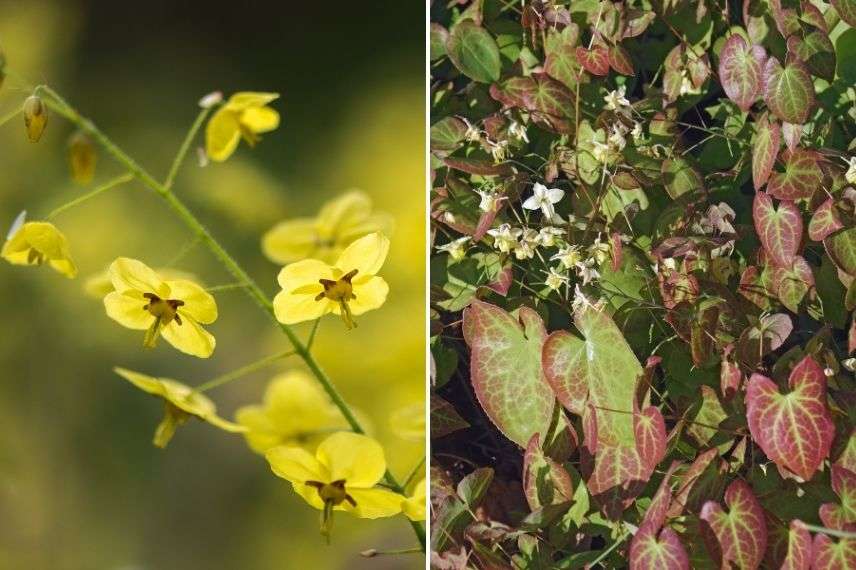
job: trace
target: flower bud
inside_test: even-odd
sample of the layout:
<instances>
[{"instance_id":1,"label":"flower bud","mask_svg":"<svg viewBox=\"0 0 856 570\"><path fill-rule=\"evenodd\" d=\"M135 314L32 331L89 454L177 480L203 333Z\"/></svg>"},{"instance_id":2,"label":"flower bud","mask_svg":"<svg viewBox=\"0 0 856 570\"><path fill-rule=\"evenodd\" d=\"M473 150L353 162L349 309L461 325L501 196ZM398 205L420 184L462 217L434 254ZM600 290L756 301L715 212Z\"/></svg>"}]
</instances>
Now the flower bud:
<instances>
[{"instance_id":1,"label":"flower bud","mask_svg":"<svg viewBox=\"0 0 856 570\"><path fill-rule=\"evenodd\" d=\"M48 119L48 111L47 107L41 98L35 95L31 95L24 102L23 108L25 124L30 142L35 143L39 141L45 129Z\"/></svg>"},{"instance_id":2,"label":"flower bud","mask_svg":"<svg viewBox=\"0 0 856 570\"><path fill-rule=\"evenodd\" d=\"M81 185L87 185L92 181L95 172L97 157L94 146L89 138L83 133L78 131L69 139L69 162L72 179L77 183Z\"/></svg>"}]
</instances>

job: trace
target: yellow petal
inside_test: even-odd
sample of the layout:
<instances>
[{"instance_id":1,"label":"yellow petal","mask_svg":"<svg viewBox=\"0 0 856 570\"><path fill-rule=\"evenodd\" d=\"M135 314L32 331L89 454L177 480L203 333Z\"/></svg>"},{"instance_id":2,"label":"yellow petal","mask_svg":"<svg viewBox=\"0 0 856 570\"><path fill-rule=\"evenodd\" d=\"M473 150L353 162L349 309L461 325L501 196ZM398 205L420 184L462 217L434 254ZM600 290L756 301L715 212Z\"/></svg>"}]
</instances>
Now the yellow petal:
<instances>
[{"instance_id":1,"label":"yellow petal","mask_svg":"<svg viewBox=\"0 0 856 570\"><path fill-rule=\"evenodd\" d=\"M245 439L252 450L257 453L264 453L268 450L279 445L293 443L281 437L276 425L267 415L261 406L252 405L239 408L235 414L235 421L246 428Z\"/></svg>"},{"instance_id":2,"label":"yellow petal","mask_svg":"<svg viewBox=\"0 0 856 570\"><path fill-rule=\"evenodd\" d=\"M353 291L355 298L349 302L351 312L355 315L359 315L382 306L386 299L389 291L388 285L384 279L377 276L366 279L364 277L355 279L353 283Z\"/></svg>"},{"instance_id":3,"label":"yellow petal","mask_svg":"<svg viewBox=\"0 0 856 570\"><path fill-rule=\"evenodd\" d=\"M76 277L77 269L70 256L68 240L54 225L46 222L26 222L18 230L4 245L0 255L12 264L21 265L31 265L46 260L54 269L70 278ZM38 252L38 256L30 255L33 251Z\"/></svg>"},{"instance_id":4,"label":"yellow petal","mask_svg":"<svg viewBox=\"0 0 856 570\"><path fill-rule=\"evenodd\" d=\"M278 275L278 282L281 288L287 292L291 292L299 288L303 288L309 285L317 286L316 294L324 289L319 282L320 279L335 279L339 276L334 275L333 269L327 264L315 259L306 259L288 265L283 268ZM311 292L307 291L304 293L308 294Z\"/></svg>"},{"instance_id":5,"label":"yellow petal","mask_svg":"<svg viewBox=\"0 0 856 570\"><path fill-rule=\"evenodd\" d=\"M224 108L234 111L241 111L253 107L262 107L270 103L279 98L279 93L261 92L239 92L232 95L224 106Z\"/></svg>"},{"instance_id":6,"label":"yellow petal","mask_svg":"<svg viewBox=\"0 0 856 570\"><path fill-rule=\"evenodd\" d=\"M348 488L371 488L382 478L386 469L386 464L383 449L377 441L367 436L350 432L339 432L332 435L319 445L316 454L319 461L329 469L331 481L344 479Z\"/></svg>"},{"instance_id":7,"label":"yellow petal","mask_svg":"<svg viewBox=\"0 0 856 570\"><path fill-rule=\"evenodd\" d=\"M87 295L93 298L102 299L108 294L114 291L108 270L104 270L96 274L90 276L84 283L84 290Z\"/></svg>"},{"instance_id":8,"label":"yellow petal","mask_svg":"<svg viewBox=\"0 0 856 570\"><path fill-rule=\"evenodd\" d=\"M223 107L216 112L209 121L206 127L206 152L209 158L216 162L222 162L228 159L234 152L240 142L240 126L236 113Z\"/></svg>"},{"instance_id":9,"label":"yellow petal","mask_svg":"<svg viewBox=\"0 0 856 570\"><path fill-rule=\"evenodd\" d=\"M298 482L292 482L293 490L300 496L311 506L319 510L323 510L324 506L323 500L321 499L317 488ZM334 510L344 510L344 504L334 507Z\"/></svg>"},{"instance_id":10,"label":"yellow petal","mask_svg":"<svg viewBox=\"0 0 856 570\"><path fill-rule=\"evenodd\" d=\"M209 324L215 321L218 316L217 306L213 296L211 295L200 286L190 280L180 280L165 281L170 290L170 299L180 300L186 303L178 309L179 314L183 316L188 315L199 323L205 324Z\"/></svg>"},{"instance_id":11,"label":"yellow petal","mask_svg":"<svg viewBox=\"0 0 856 570\"><path fill-rule=\"evenodd\" d=\"M206 422L225 431L232 433L242 433L247 431L246 427L229 421L222 418L216 414L209 414L200 418Z\"/></svg>"},{"instance_id":12,"label":"yellow petal","mask_svg":"<svg viewBox=\"0 0 856 570\"><path fill-rule=\"evenodd\" d=\"M154 316L143 308L149 301L143 298L141 293L130 291L124 294L114 291L104 296L104 305L108 316L123 326L135 330L145 330L149 328L154 321Z\"/></svg>"},{"instance_id":13,"label":"yellow petal","mask_svg":"<svg viewBox=\"0 0 856 570\"><path fill-rule=\"evenodd\" d=\"M364 219L341 227L338 233L337 241L346 246L359 238L371 233L379 232L385 235L391 235L394 228L394 219L391 215L384 212L380 212L372 215Z\"/></svg>"},{"instance_id":14,"label":"yellow petal","mask_svg":"<svg viewBox=\"0 0 856 570\"><path fill-rule=\"evenodd\" d=\"M347 273L355 269L358 270L357 277L364 277L376 274L385 261L389 248L389 239L377 232L365 236L351 243L343 252L335 264L343 273Z\"/></svg>"},{"instance_id":15,"label":"yellow petal","mask_svg":"<svg viewBox=\"0 0 856 570\"><path fill-rule=\"evenodd\" d=\"M285 264L310 257L317 248L318 236L315 226L315 220L311 218L297 218L281 222L265 233L262 239L262 249L265 256L275 263Z\"/></svg>"},{"instance_id":16,"label":"yellow petal","mask_svg":"<svg viewBox=\"0 0 856 570\"><path fill-rule=\"evenodd\" d=\"M74 262L69 259L63 259L61 260L52 260L48 263L51 267L61 274L69 278L73 278L76 277L78 271Z\"/></svg>"},{"instance_id":17,"label":"yellow petal","mask_svg":"<svg viewBox=\"0 0 856 570\"><path fill-rule=\"evenodd\" d=\"M294 446L278 446L266 452L265 457L269 463L273 472L278 476L294 483L302 484L308 481L316 481L324 483L330 482L328 470L314 456L304 449Z\"/></svg>"},{"instance_id":18,"label":"yellow petal","mask_svg":"<svg viewBox=\"0 0 856 570\"><path fill-rule=\"evenodd\" d=\"M326 238L338 237L344 228L361 223L371 215L371 200L367 194L358 190L352 190L329 202L325 203L318 215L318 227L321 234Z\"/></svg>"},{"instance_id":19,"label":"yellow petal","mask_svg":"<svg viewBox=\"0 0 856 570\"><path fill-rule=\"evenodd\" d=\"M131 383L138 388L150 394L161 397L165 397L166 389L162 382L158 379L144 374L119 367L115 367L114 372Z\"/></svg>"},{"instance_id":20,"label":"yellow petal","mask_svg":"<svg viewBox=\"0 0 856 570\"><path fill-rule=\"evenodd\" d=\"M419 402L400 408L393 413L390 419L390 424L396 435L409 441L418 442L424 442L426 428L425 407L423 402Z\"/></svg>"},{"instance_id":21,"label":"yellow petal","mask_svg":"<svg viewBox=\"0 0 856 570\"><path fill-rule=\"evenodd\" d=\"M139 260L123 257L119 257L111 264L109 271L114 289L120 293L128 292L153 293L164 299L169 298L171 292L155 271Z\"/></svg>"},{"instance_id":22,"label":"yellow petal","mask_svg":"<svg viewBox=\"0 0 856 570\"><path fill-rule=\"evenodd\" d=\"M402 503L402 510L407 517L413 521L424 521L426 518L426 483L424 478L416 485L412 496L406 498Z\"/></svg>"},{"instance_id":23,"label":"yellow petal","mask_svg":"<svg viewBox=\"0 0 856 570\"><path fill-rule=\"evenodd\" d=\"M203 328L193 319L189 317L184 317L180 326L175 320L171 322L162 328L161 334L164 339L180 351L190 355L202 358L208 358L213 353L216 343L214 336L209 333Z\"/></svg>"},{"instance_id":24,"label":"yellow petal","mask_svg":"<svg viewBox=\"0 0 856 570\"><path fill-rule=\"evenodd\" d=\"M405 498L398 494L388 490L380 488L364 489L352 489L346 486L346 490L357 503L357 507L352 507L345 502L341 504L347 506L343 509L359 517L371 519L394 516L402 512L402 503Z\"/></svg>"},{"instance_id":25,"label":"yellow petal","mask_svg":"<svg viewBox=\"0 0 856 570\"><path fill-rule=\"evenodd\" d=\"M273 303L276 319L283 324L294 324L316 319L326 314L338 306L327 299L315 300L316 295L324 289L319 285L307 294L293 293L282 291L275 296Z\"/></svg>"},{"instance_id":26,"label":"yellow petal","mask_svg":"<svg viewBox=\"0 0 856 570\"><path fill-rule=\"evenodd\" d=\"M279 112L269 107L252 107L247 109L240 114L239 121L244 127L255 133L264 133L274 130L279 126L280 120Z\"/></svg>"}]
</instances>

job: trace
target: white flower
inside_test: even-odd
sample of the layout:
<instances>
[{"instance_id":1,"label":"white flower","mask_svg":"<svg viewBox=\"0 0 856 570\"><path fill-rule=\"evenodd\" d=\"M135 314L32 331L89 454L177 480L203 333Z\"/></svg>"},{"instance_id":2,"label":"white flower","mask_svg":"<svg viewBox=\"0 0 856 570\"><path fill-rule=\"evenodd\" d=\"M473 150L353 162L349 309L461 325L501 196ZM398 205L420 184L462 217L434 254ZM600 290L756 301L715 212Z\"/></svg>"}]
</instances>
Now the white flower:
<instances>
[{"instance_id":1,"label":"white flower","mask_svg":"<svg viewBox=\"0 0 856 570\"><path fill-rule=\"evenodd\" d=\"M538 244L544 247L551 247L555 246L557 237L564 235L564 230L551 226L548 226L541 228L536 239Z\"/></svg>"},{"instance_id":2,"label":"white flower","mask_svg":"<svg viewBox=\"0 0 856 570\"><path fill-rule=\"evenodd\" d=\"M461 119L466 123L467 127L464 137L466 141L471 142L476 142L480 140L481 136L480 130L469 122L467 119L463 118Z\"/></svg>"},{"instance_id":3,"label":"white flower","mask_svg":"<svg viewBox=\"0 0 856 570\"><path fill-rule=\"evenodd\" d=\"M626 140L624 134L625 129L614 126L612 132L608 138L608 144L611 148L619 152L625 148L626 144Z\"/></svg>"},{"instance_id":4,"label":"white flower","mask_svg":"<svg viewBox=\"0 0 856 570\"><path fill-rule=\"evenodd\" d=\"M521 124L515 120L511 120L508 127L508 131L509 135L522 141L529 143L529 140L527 134L526 127Z\"/></svg>"},{"instance_id":5,"label":"white flower","mask_svg":"<svg viewBox=\"0 0 856 570\"><path fill-rule=\"evenodd\" d=\"M540 245L539 240L539 233L535 230L531 228L526 228L523 232L521 239L521 241L526 243L534 247Z\"/></svg>"},{"instance_id":6,"label":"white flower","mask_svg":"<svg viewBox=\"0 0 856 570\"><path fill-rule=\"evenodd\" d=\"M516 246L514 250L514 254L517 260L521 260L530 259L534 256L535 250L533 246L529 241L521 240Z\"/></svg>"},{"instance_id":7,"label":"white flower","mask_svg":"<svg viewBox=\"0 0 856 570\"><path fill-rule=\"evenodd\" d=\"M856 156L849 158L848 166L848 170L846 171L845 178L848 184L856 186Z\"/></svg>"},{"instance_id":8,"label":"white flower","mask_svg":"<svg viewBox=\"0 0 856 570\"><path fill-rule=\"evenodd\" d=\"M523 208L531 210L541 210L546 220L553 223L565 223L556 213L553 205L559 202L564 196L564 191L557 188L548 189L545 185L536 182L533 187L533 195L528 198L523 204Z\"/></svg>"},{"instance_id":9,"label":"white flower","mask_svg":"<svg viewBox=\"0 0 856 570\"><path fill-rule=\"evenodd\" d=\"M591 280L599 279L600 275L595 267L595 263L593 257L583 262L578 262L575 266L578 275L582 281L583 285L588 284Z\"/></svg>"},{"instance_id":10,"label":"white flower","mask_svg":"<svg viewBox=\"0 0 856 570\"><path fill-rule=\"evenodd\" d=\"M479 209L485 212L495 211L497 209L498 203L502 198L498 193L491 191L485 191L478 189L474 190L480 195L480 200Z\"/></svg>"},{"instance_id":11,"label":"white flower","mask_svg":"<svg viewBox=\"0 0 856 570\"><path fill-rule=\"evenodd\" d=\"M620 111L625 107L630 107L630 102L625 96L626 91L625 86L621 85L617 90L611 91L604 97L606 103L605 108L607 110L616 111Z\"/></svg>"},{"instance_id":12,"label":"white flower","mask_svg":"<svg viewBox=\"0 0 856 570\"><path fill-rule=\"evenodd\" d=\"M442 245L435 248L437 251L446 252L455 261L461 261L466 256L466 249L465 244L472 239L468 236L465 237L459 238L448 243Z\"/></svg>"},{"instance_id":13,"label":"white flower","mask_svg":"<svg viewBox=\"0 0 856 570\"><path fill-rule=\"evenodd\" d=\"M593 148L592 150L592 154L596 161L601 163L605 163L609 160L610 154L610 147L608 144L597 141L592 141Z\"/></svg>"},{"instance_id":14,"label":"white flower","mask_svg":"<svg viewBox=\"0 0 856 570\"><path fill-rule=\"evenodd\" d=\"M610 254L610 245L605 242L601 242L601 237L599 233L590 247L588 248L589 254L594 260L599 265L608 259Z\"/></svg>"},{"instance_id":15,"label":"white flower","mask_svg":"<svg viewBox=\"0 0 856 570\"><path fill-rule=\"evenodd\" d=\"M848 358L841 363L844 368L851 372L856 372L856 358Z\"/></svg>"},{"instance_id":16,"label":"white flower","mask_svg":"<svg viewBox=\"0 0 856 570\"><path fill-rule=\"evenodd\" d=\"M570 269L582 261L582 258L579 246L573 245L569 245L559 250L557 254L553 255L550 259L551 261L558 260L566 269Z\"/></svg>"},{"instance_id":17,"label":"white flower","mask_svg":"<svg viewBox=\"0 0 856 570\"><path fill-rule=\"evenodd\" d=\"M508 140L503 140L495 142L486 139L486 143L488 144L490 152L495 162L503 162L507 157L509 143Z\"/></svg>"},{"instance_id":18,"label":"white flower","mask_svg":"<svg viewBox=\"0 0 856 570\"><path fill-rule=\"evenodd\" d=\"M575 313L581 306L592 306L591 302L588 299L582 291L578 283L575 286L574 297L572 301L572 309Z\"/></svg>"},{"instance_id":19,"label":"white flower","mask_svg":"<svg viewBox=\"0 0 856 570\"><path fill-rule=\"evenodd\" d=\"M488 234L494 238L494 246L501 252L505 253L509 252L517 246L517 238L522 234L522 230L518 228L511 228L509 224L506 223L501 225L495 229L488 230Z\"/></svg>"},{"instance_id":20,"label":"white flower","mask_svg":"<svg viewBox=\"0 0 856 570\"><path fill-rule=\"evenodd\" d=\"M555 290L560 289L562 285L568 283L568 277L564 273L560 273L555 267L550 267L545 283L550 289Z\"/></svg>"},{"instance_id":21,"label":"white flower","mask_svg":"<svg viewBox=\"0 0 856 570\"><path fill-rule=\"evenodd\" d=\"M643 128L641 122L635 121L633 129L631 131L631 135L634 141L634 143L638 145L642 139L643 135Z\"/></svg>"}]
</instances>

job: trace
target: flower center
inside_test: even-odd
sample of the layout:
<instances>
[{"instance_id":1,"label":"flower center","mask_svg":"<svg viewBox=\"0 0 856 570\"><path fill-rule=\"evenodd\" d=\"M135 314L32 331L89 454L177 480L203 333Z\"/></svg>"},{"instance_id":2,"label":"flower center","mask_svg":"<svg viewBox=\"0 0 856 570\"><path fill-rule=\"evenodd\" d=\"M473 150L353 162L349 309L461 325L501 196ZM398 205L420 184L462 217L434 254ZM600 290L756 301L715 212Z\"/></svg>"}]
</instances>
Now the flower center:
<instances>
[{"instance_id":1,"label":"flower center","mask_svg":"<svg viewBox=\"0 0 856 570\"><path fill-rule=\"evenodd\" d=\"M348 329L356 327L356 324L353 320L348 303L357 297L353 292L352 279L358 272L357 268L347 273L337 280L323 279L319 279L319 283L323 286L324 290L315 297L316 302L325 299L338 303L340 307L342 317Z\"/></svg>"},{"instance_id":2,"label":"flower center","mask_svg":"<svg viewBox=\"0 0 856 570\"><path fill-rule=\"evenodd\" d=\"M28 253L28 263L32 264L41 265L45 262L45 257L43 253L33 248L31 248Z\"/></svg>"},{"instance_id":3,"label":"flower center","mask_svg":"<svg viewBox=\"0 0 856 570\"><path fill-rule=\"evenodd\" d=\"M356 501L347 492L344 479L327 483L316 481L307 481L305 485L315 488L324 505L321 516L321 532L327 539L328 545L333 523L333 508L346 501L353 507L357 506Z\"/></svg>"},{"instance_id":4,"label":"flower center","mask_svg":"<svg viewBox=\"0 0 856 570\"><path fill-rule=\"evenodd\" d=\"M162 327L174 321L180 326L182 323L181 317L178 313L178 308L184 305L184 301L172 299L162 299L157 295L153 293L144 293L143 296L150 301L142 308L156 318L147 331L144 340L144 346L148 348L153 348L156 344L158 338Z\"/></svg>"}]
</instances>

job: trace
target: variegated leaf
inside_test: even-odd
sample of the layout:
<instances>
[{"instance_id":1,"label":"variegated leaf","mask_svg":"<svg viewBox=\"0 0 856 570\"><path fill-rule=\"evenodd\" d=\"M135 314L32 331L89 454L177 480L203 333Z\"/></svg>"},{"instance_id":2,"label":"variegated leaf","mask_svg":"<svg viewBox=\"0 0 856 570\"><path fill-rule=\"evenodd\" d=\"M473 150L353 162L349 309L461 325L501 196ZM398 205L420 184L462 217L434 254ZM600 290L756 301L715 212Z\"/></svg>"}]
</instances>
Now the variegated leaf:
<instances>
[{"instance_id":1,"label":"variegated leaf","mask_svg":"<svg viewBox=\"0 0 856 570\"><path fill-rule=\"evenodd\" d=\"M629 566L631 570L647 570L651 569L666 570L689 570L689 558L677 534L670 527L659 529L648 523L640 526L631 542L629 554Z\"/></svg>"},{"instance_id":2,"label":"variegated leaf","mask_svg":"<svg viewBox=\"0 0 856 570\"><path fill-rule=\"evenodd\" d=\"M796 200L810 198L820 187L823 180L823 173L820 167L818 154L813 150L798 148L793 151L787 149L781 153L780 159L784 165L784 171L773 173L767 187L768 194L780 200Z\"/></svg>"},{"instance_id":3,"label":"variegated leaf","mask_svg":"<svg viewBox=\"0 0 856 570\"><path fill-rule=\"evenodd\" d=\"M815 106L815 97L814 86L810 75L804 64L797 60L790 61L783 67L775 57L769 57L766 61L763 72L765 89L764 94L764 99L770 111L782 121L797 124L803 124L808 120Z\"/></svg>"},{"instance_id":4,"label":"variegated leaf","mask_svg":"<svg viewBox=\"0 0 856 570\"><path fill-rule=\"evenodd\" d=\"M775 265L780 266L788 265L793 262L794 257L799 249L803 231L803 223L801 213L795 205L789 202L780 202L778 209L774 205L772 199L762 191L757 191L753 204L753 218L756 231L765 250Z\"/></svg>"},{"instance_id":5,"label":"variegated leaf","mask_svg":"<svg viewBox=\"0 0 856 570\"><path fill-rule=\"evenodd\" d=\"M812 216L808 226L808 236L814 241L822 241L828 236L844 227L837 212L834 198L829 198L817 208Z\"/></svg>"},{"instance_id":6,"label":"variegated leaf","mask_svg":"<svg viewBox=\"0 0 856 570\"><path fill-rule=\"evenodd\" d=\"M707 526L703 528L703 534L711 556L725 568L732 563L742 570L753 570L759 567L765 552L767 541L767 532L764 513L751 488L744 481L737 479L730 484L725 493L725 502L728 508L727 514L719 504L713 501L706 502L701 509L700 518Z\"/></svg>"},{"instance_id":7,"label":"variegated leaf","mask_svg":"<svg viewBox=\"0 0 856 570\"><path fill-rule=\"evenodd\" d=\"M756 124L756 133L753 141L752 152L752 170L754 187L756 191L761 189L767 182L771 174L781 143L781 132L778 123L772 120L766 112Z\"/></svg>"},{"instance_id":8,"label":"variegated leaf","mask_svg":"<svg viewBox=\"0 0 856 570\"><path fill-rule=\"evenodd\" d=\"M763 85L762 78L762 67L766 58L764 50L759 46L750 46L741 34L733 33L726 41L720 53L719 66L719 77L726 95L737 104L742 111L747 111L756 100L761 93Z\"/></svg>"}]
</instances>

